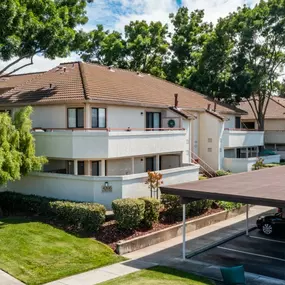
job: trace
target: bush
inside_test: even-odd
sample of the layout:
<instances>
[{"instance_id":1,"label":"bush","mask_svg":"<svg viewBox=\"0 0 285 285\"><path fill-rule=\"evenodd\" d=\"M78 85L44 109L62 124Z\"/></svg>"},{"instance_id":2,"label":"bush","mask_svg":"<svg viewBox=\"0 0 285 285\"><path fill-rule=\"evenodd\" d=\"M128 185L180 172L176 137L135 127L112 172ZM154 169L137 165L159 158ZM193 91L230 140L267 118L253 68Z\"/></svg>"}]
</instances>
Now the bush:
<instances>
[{"instance_id":1,"label":"bush","mask_svg":"<svg viewBox=\"0 0 285 285\"><path fill-rule=\"evenodd\" d=\"M157 222L159 217L160 203L158 199L150 198L140 198L140 200L143 200L145 204L145 208L144 217L142 221L142 224L149 228L152 228L153 223Z\"/></svg>"},{"instance_id":2,"label":"bush","mask_svg":"<svg viewBox=\"0 0 285 285\"><path fill-rule=\"evenodd\" d=\"M216 201L216 202L220 208L221 208L228 211L241 208L244 205L241 203L228 202L224 201Z\"/></svg>"},{"instance_id":3,"label":"bush","mask_svg":"<svg viewBox=\"0 0 285 285\"><path fill-rule=\"evenodd\" d=\"M199 180L207 180L209 178L203 175L200 175L199 178Z\"/></svg>"},{"instance_id":4,"label":"bush","mask_svg":"<svg viewBox=\"0 0 285 285\"><path fill-rule=\"evenodd\" d=\"M143 200L139 199L134 199L129 198L125 199L118 199L113 201L112 204L112 208L114 213L115 219L117 222L119 228L121 229L132 230L138 228L144 218L145 207L145 203Z\"/></svg>"},{"instance_id":5,"label":"bush","mask_svg":"<svg viewBox=\"0 0 285 285\"><path fill-rule=\"evenodd\" d=\"M162 194L161 197L161 202L164 206L164 210L162 214L163 218L170 222L178 221L182 220L182 205L180 201L180 197L175 195ZM210 200L198 200L200 201L196 201L186 204L186 213L187 217L191 217L199 215L203 213L208 209L211 207L213 202Z\"/></svg>"},{"instance_id":6,"label":"bush","mask_svg":"<svg viewBox=\"0 0 285 285\"><path fill-rule=\"evenodd\" d=\"M64 220L71 224L75 225L79 228L89 231L98 231L104 222L105 218L106 210L104 206L99 204L93 203L80 203L65 201L56 201L54 202L50 202L50 206L52 210L59 218Z\"/></svg>"},{"instance_id":7,"label":"bush","mask_svg":"<svg viewBox=\"0 0 285 285\"><path fill-rule=\"evenodd\" d=\"M166 194L162 194L161 197L161 202L163 206L163 212L162 214L163 218L170 222L172 222L183 219L182 218L182 205L180 201L180 197L175 195Z\"/></svg>"},{"instance_id":8,"label":"bush","mask_svg":"<svg viewBox=\"0 0 285 285\"><path fill-rule=\"evenodd\" d=\"M223 170L218 170L217 172L216 170L216 175L219 176L224 176L232 174L231 173L231 172Z\"/></svg>"},{"instance_id":9,"label":"bush","mask_svg":"<svg viewBox=\"0 0 285 285\"><path fill-rule=\"evenodd\" d=\"M8 191L4 192L0 192L0 206L3 212L8 215L13 214L19 213L19 212L28 214L47 215L51 214L49 203L51 201L55 201L55 199L33 195L26 195L13 192Z\"/></svg>"}]
</instances>

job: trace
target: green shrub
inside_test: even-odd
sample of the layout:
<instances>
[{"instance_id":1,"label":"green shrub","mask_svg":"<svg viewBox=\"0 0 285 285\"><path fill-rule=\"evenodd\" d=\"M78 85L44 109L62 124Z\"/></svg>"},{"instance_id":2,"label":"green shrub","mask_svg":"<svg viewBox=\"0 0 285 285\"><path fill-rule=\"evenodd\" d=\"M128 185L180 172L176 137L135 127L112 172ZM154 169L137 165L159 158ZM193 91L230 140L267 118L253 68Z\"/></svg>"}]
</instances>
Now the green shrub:
<instances>
[{"instance_id":1,"label":"green shrub","mask_svg":"<svg viewBox=\"0 0 285 285\"><path fill-rule=\"evenodd\" d=\"M199 180L207 180L209 178L203 175L200 175L199 178Z\"/></svg>"},{"instance_id":2,"label":"green shrub","mask_svg":"<svg viewBox=\"0 0 285 285\"><path fill-rule=\"evenodd\" d=\"M104 206L99 204L93 203L80 203L65 201L57 201L53 202L50 202L50 206L53 212L61 219L73 225L75 225L79 228L89 231L98 231L104 222L105 218L106 210Z\"/></svg>"},{"instance_id":3,"label":"green shrub","mask_svg":"<svg viewBox=\"0 0 285 285\"><path fill-rule=\"evenodd\" d=\"M113 201L112 203L112 207L117 224L120 229L132 230L138 228L144 218L145 206L145 202L143 201L144 200L127 198L128 199L118 199Z\"/></svg>"},{"instance_id":4,"label":"green shrub","mask_svg":"<svg viewBox=\"0 0 285 285\"><path fill-rule=\"evenodd\" d=\"M216 202L220 208L225 209L223 210L228 210L228 211L241 208L244 205L241 203L228 202L224 201L216 201Z\"/></svg>"},{"instance_id":5,"label":"green shrub","mask_svg":"<svg viewBox=\"0 0 285 285\"><path fill-rule=\"evenodd\" d=\"M142 221L142 224L149 228L152 228L153 223L157 222L159 217L160 203L158 199L152 198L139 198L145 202L145 208L144 217Z\"/></svg>"},{"instance_id":6,"label":"green shrub","mask_svg":"<svg viewBox=\"0 0 285 285\"><path fill-rule=\"evenodd\" d=\"M200 201L195 201L188 204L187 205L186 207L187 211L187 216L194 216L202 214L206 211L212 206L213 202L212 200L198 200Z\"/></svg>"},{"instance_id":7,"label":"green shrub","mask_svg":"<svg viewBox=\"0 0 285 285\"><path fill-rule=\"evenodd\" d=\"M218 170L217 172L216 170L216 175L219 176L224 176L232 174L231 173L231 172L223 170Z\"/></svg>"},{"instance_id":8,"label":"green shrub","mask_svg":"<svg viewBox=\"0 0 285 285\"><path fill-rule=\"evenodd\" d=\"M44 197L33 195L26 195L13 192L7 191L5 192L0 192L0 206L3 212L8 215L13 214L19 213L19 212L28 214L47 215L51 214L49 203L51 201L55 201L55 199Z\"/></svg>"},{"instance_id":9,"label":"green shrub","mask_svg":"<svg viewBox=\"0 0 285 285\"><path fill-rule=\"evenodd\" d=\"M170 222L178 221L182 220L182 205L179 196L174 195L162 194L161 197L161 202L163 206L162 218ZM212 206L213 201L209 200L198 200L200 201L196 201L186 204L186 213L187 217L191 217L199 215L203 213L207 210Z\"/></svg>"},{"instance_id":10,"label":"green shrub","mask_svg":"<svg viewBox=\"0 0 285 285\"><path fill-rule=\"evenodd\" d=\"M163 206L162 218L165 219L170 222L182 220L182 205L179 196L167 194L162 194L161 197L161 203Z\"/></svg>"}]
</instances>

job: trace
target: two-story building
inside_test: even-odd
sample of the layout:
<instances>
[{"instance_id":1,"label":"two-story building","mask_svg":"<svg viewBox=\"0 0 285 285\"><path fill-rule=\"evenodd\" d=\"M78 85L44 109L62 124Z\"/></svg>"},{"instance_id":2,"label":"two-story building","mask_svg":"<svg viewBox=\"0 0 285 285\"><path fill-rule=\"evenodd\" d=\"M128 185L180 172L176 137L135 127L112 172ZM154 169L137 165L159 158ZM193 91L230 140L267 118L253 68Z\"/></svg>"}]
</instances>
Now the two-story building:
<instances>
[{"instance_id":1,"label":"two-story building","mask_svg":"<svg viewBox=\"0 0 285 285\"><path fill-rule=\"evenodd\" d=\"M274 151L281 156L281 159L285 159L285 98L275 96L270 98L265 117L264 123L265 139L264 137L265 149L268 150ZM258 125L256 119L252 110L248 102L244 101L245 102L241 102L240 107L247 111L247 115L242 116L242 123L244 127L250 130L254 130L258 129Z\"/></svg>"},{"instance_id":2,"label":"two-story building","mask_svg":"<svg viewBox=\"0 0 285 285\"><path fill-rule=\"evenodd\" d=\"M238 171L248 171L240 166L244 148L246 154L256 159L259 146L263 145L264 132L240 130L241 115L247 114L240 109L216 102L200 94L180 86L149 75L92 64L75 62L63 64L45 73L34 74L0 96L0 111L8 111L13 115L21 106L33 105L33 134L35 138L37 154L46 156L49 160L42 173L34 173L18 182L9 185L10 190L68 199L86 201L95 201L110 207L111 201L117 198L148 196L150 191L145 183L148 171L158 171L162 173L164 184L174 184L198 180L199 163L208 174L219 169ZM6 86L13 77L9 77L2 81Z\"/></svg>"}]
</instances>

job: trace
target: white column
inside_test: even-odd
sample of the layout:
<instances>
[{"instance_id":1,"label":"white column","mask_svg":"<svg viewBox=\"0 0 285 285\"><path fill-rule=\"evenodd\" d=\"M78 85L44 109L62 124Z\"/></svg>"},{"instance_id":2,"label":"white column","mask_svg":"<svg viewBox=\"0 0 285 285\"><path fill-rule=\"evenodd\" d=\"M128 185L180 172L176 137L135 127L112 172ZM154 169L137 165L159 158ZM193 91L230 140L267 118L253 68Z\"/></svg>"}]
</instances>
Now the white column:
<instances>
[{"instance_id":1,"label":"white column","mask_svg":"<svg viewBox=\"0 0 285 285\"><path fill-rule=\"evenodd\" d=\"M249 223L248 219L249 213L249 206L247 203L246 208L246 236L249 236Z\"/></svg>"},{"instance_id":2,"label":"white column","mask_svg":"<svg viewBox=\"0 0 285 285\"><path fill-rule=\"evenodd\" d=\"M74 175L78 175L78 161L76 160L74 160Z\"/></svg>"},{"instance_id":3,"label":"white column","mask_svg":"<svg viewBox=\"0 0 285 285\"><path fill-rule=\"evenodd\" d=\"M91 117L91 108L90 104L86 103L85 106L85 128L92 128Z\"/></svg>"},{"instance_id":4,"label":"white column","mask_svg":"<svg viewBox=\"0 0 285 285\"><path fill-rule=\"evenodd\" d=\"M160 169L160 156L158 155L156 155L156 171L159 171Z\"/></svg>"},{"instance_id":5,"label":"white column","mask_svg":"<svg viewBox=\"0 0 285 285\"><path fill-rule=\"evenodd\" d=\"M182 257L184 261L186 258L186 204L183 204L183 223L182 228L183 226L182 231L183 240L182 247Z\"/></svg>"},{"instance_id":6,"label":"white column","mask_svg":"<svg viewBox=\"0 0 285 285\"><path fill-rule=\"evenodd\" d=\"M105 176L105 173L106 169L105 171L106 167L106 160L101 160L101 174L100 172L101 175L99 176Z\"/></svg>"},{"instance_id":7,"label":"white column","mask_svg":"<svg viewBox=\"0 0 285 285\"><path fill-rule=\"evenodd\" d=\"M246 149L246 158L250 157L249 156L248 146Z\"/></svg>"},{"instance_id":8,"label":"white column","mask_svg":"<svg viewBox=\"0 0 285 285\"><path fill-rule=\"evenodd\" d=\"M133 156L131 159L131 174L135 174L135 159Z\"/></svg>"},{"instance_id":9,"label":"white column","mask_svg":"<svg viewBox=\"0 0 285 285\"><path fill-rule=\"evenodd\" d=\"M90 165L91 167L91 162L90 161L86 161L85 165L86 163L86 171L85 175L86 175L90 176L91 174L91 169Z\"/></svg>"}]
</instances>

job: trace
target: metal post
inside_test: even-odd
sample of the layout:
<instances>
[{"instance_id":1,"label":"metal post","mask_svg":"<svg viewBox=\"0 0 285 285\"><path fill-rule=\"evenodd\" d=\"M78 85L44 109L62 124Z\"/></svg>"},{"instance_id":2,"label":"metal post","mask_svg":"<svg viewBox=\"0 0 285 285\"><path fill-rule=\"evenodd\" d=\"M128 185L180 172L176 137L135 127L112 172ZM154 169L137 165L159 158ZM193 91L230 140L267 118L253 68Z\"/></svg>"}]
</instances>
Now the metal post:
<instances>
[{"instance_id":1,"label":"metal post","mask_svg":"<svg viewBox=\"0 0 285 285\"><path fill-rule=\"evenodd\" d=\"M183 204L183 225L182 232L183 238L182 253L182 257L184 261L186 258L186 204Z\"/></svg>"},{"instance_id":2,"label":"metal post","mask_svg":"<svg viewBox=\"0 0 285 285\"><path fill-rule=\"evenodd\" d=\"M249 225L248 220L249 210L249 206L247 203L246 208L246 236L249 236Z\"/></svg>"}]
</instances>

